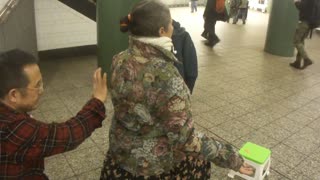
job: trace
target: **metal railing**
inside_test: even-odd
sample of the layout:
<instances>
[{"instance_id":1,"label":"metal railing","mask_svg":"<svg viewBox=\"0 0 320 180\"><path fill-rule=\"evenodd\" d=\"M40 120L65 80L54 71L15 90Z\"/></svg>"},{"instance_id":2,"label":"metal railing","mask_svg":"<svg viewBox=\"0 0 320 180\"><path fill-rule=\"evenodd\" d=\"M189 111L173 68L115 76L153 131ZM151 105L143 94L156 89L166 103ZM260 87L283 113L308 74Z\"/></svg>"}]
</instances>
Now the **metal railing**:
<instances>
[{"instance_id":1,"label":"metal railing","mask_svg":"<svg viewBox=\"0 0 320 180\"><path fill-rule=\"evenodd\" d=\"M6 23L6 21L11 13L16 7L19 4L20 0L8 0L8 1L0 11L0 24L3 24L5 21Z\"/></svg>"}]
</instances>

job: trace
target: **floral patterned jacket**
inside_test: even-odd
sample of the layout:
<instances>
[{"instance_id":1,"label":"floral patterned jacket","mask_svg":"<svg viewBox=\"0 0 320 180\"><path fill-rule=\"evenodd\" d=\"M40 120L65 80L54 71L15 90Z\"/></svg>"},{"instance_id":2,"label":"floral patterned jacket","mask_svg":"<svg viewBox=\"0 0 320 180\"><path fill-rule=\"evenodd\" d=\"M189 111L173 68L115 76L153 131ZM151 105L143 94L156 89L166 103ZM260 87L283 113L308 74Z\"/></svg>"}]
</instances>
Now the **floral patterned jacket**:
<instances>
[{"instance_id":1,"label":"floral patterned jacket","mask_svg":"<svg viewBox=\"0 0 320 180\"><path fill-rule=\"evenodd\" d=\"M148 176L160 174L164 172L168 172L176 166L184 159L191 156L208 160L220 166L238 170L244 161L238 156L230 145L225 145L203 135L196 134L194 130L191 108L189 91L178 71L173 64L176 60L172 53L158 46L144 43L130 36L129 44L129 48L115 56L112 63L111 92L115 112L109 132L109 153L123 169L137 176Z\"/></svg>"}]
</instances>

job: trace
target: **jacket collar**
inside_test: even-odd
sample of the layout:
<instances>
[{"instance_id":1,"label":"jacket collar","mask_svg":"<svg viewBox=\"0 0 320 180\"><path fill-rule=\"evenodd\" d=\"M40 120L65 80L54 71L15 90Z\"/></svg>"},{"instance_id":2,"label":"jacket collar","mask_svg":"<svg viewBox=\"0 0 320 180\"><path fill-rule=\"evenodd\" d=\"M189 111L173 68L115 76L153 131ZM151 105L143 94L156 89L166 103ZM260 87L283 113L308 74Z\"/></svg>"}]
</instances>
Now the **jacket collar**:
<instances>
[{"instance_id":1,"label":"jacket collar","mask_svg":"<svg viewBox=\"0 0 320 180\"><path fill-rule=\"evenodd\" d=\"M165 49L163 47L148 43L140 41L133 36L129 36L129 52L135 55L142 56L146 58L154 56L158 57L163 58L167 61L172 62L178 62L178 61L172 52Z\"/></svg>"}]
</instances>

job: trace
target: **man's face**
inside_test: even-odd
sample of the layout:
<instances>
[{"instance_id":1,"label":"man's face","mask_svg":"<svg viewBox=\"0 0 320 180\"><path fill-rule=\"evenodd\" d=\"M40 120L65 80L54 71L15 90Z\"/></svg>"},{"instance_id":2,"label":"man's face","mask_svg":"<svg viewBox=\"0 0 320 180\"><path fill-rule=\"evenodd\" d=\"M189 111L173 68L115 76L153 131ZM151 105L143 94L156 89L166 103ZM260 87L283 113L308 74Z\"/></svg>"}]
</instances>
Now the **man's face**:
<instances>
[{"instance_id":1,"label":"man's face","mask_svg":"<svg viewBox=\"0 0 320 180\"><path fill-rule=\"evenodd\" d=\"M24 112L28 112L33 110L37 108L39 101L39 99L43 92L43 87L42 76L38 65L36 64L31 64L33 65L28 65L24 67L24 71L29 80L29 83L27 87L21 89L19 95L17 96L16 109L16 110Z\"/></svg>"}]
</instances>

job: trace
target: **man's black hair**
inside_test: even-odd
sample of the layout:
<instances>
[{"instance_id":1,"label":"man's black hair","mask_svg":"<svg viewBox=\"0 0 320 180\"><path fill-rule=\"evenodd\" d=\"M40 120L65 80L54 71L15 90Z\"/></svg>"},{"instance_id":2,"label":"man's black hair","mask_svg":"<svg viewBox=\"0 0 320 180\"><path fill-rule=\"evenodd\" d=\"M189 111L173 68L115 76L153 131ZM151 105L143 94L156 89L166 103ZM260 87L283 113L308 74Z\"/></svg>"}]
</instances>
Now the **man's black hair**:
<instances>
[{"instance_id":1,"label":"man's black hair","mask_svg":"<svg viewBox=\"0 0 320 180\"><path fill-rule=\"evenodd\" d=\"M18 49L14 49L14 50L7 51L2 53L0 53L0 99L3 99L8 93L11 89L20 88L25 88L29 84L29 80L27 76L24 72L24 67L28 65L35 64L37 64L37 61L35 57L30 54Z\"/></svg>"}]
</instances>

